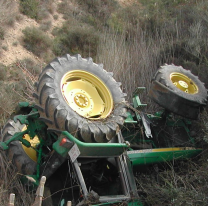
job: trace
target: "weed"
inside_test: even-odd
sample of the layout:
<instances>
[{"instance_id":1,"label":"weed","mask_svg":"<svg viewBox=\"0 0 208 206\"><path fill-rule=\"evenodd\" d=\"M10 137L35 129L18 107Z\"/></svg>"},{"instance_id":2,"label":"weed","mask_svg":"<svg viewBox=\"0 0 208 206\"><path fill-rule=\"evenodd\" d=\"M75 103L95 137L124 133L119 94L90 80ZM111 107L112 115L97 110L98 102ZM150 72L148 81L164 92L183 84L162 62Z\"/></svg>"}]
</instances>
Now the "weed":
<instances>
[{"instance_id":1,"label":"weed","mask_svg":"<svg viewBox=\"0 0 208 206\"><path fill-rule=\"evenodd\" d=\"M53 0L47 0L49 1L43 0L45 1L31 0L21 0L20 3L20 11L24 14L31 18L38 20L42 20L47 18L49 17L49 13L53 13L54 11L54 7Z\"/></svg>"},{"instance_id":2,"label":"weed","mask_svg":"<svg viewBox=\"0 0 208 206\"><path fill-rule=\"evenodd\" d=\"M0 23L1 27L12 26L13 26L18 12L18 3L14 1L1 0L0 3Z\"/></svg>"},{"instance_id":3,"label":"weed","mask_svg":"<svg viewBox=\"0 0 208 206\"><path fill-rule=\"evenodd\" d=\"M3 40L4 40L5 33L4 28L0 26L0 39Z\"/></svg>"},{"instance_id":4,"label":"weed","mask_svg":"<svg viewBox=\"0 0 208 206\"><path fill-rule=\"evenodd\" d=\"M53 16L54 20L57 20L58 19L58 15L56 14Z\"/></svg>"},{"instance_id":5,"label":"weed","mask_svg":"<svg viewBox=\"0 0 208 206\"><path fill-rule=\"evenodd\" d=\"M54 0L42 0L41 2L41 6L45 8L46 8L49 13L53 14L55 10Z\"/></svg>"},{"instance_id":6,"label":"weed","mask_svg":"<svg viewBox=\"0 0 208 206\"><path fill-rule=\"evenodd\" d=\"M38 65L37 62L36 62L33 60L29 58L25 58L27 59L24 59L17 63L20 64L24 69L25 67L25 69L28 73L29 74L32 76L37 76L41 71L41 65Z\"/></svg>"},{"instance_id":7,"label":"weed","mask_svg":"<svg viewBox=\"0 0 208 206\"><path fill-rule=\"evenodd\" d=\"M4 51L8 51L8 47L5 45L3 45L2 48Z\"/></svg>"},{"instance_id":8,"label":"weed","mask_svg":"<svg viewBox=\"0 0 208 206\"><path fill-rule=\"evenodd\" d=\"M79 7L78 5L73 6L70 4L69 3L67 0L66 0L62 1L62 2L58 4L58 12L63 14L64 19L68 20L73 17L77 19L79 18L79 16L82 12L82 11Z\"/></svg>"},{"instance_id":9,"label":"weed","mask_svg":"<svg viewBox=\"0 0 208 206\"><path fill-rule=\"evenodd\" d=\"M8 205L8 198L11 193L15 193L15 205L19 206L22 205L28 206L33 204L35 196L32 194L27 193L26 190L20 180L20 178L16 171L16 170L12 164L6 160L6 158L4 154L2 152L0 155L0 180L0 186L1 184L0 191L0 205ZM1 138L0 141L2 141ZM1 181L1 180L5 180L3 181Z\"/></svg>"},{"instance_id":10,"label":"weed","mask_svg":"<svg viewBox=\"0 0 208 206\"><path fill-rule=\"evenodd\" d=\"M25 48L26 48L30 51L31 51L36 55L40 57L42 56L44 52L47 52L50 48L52 44L52 42L49 36L44 33L44 32L37 28L33 27L26 27L23 31L24 37L23 35L24 44Z\"/></svg>"},{"instance_id":11,"label":"weed","mask_svg":"<svg viewBox=\"0 0 208 206\"><path fill-rule=\"evenodd\" d=\"M92 28L78 27L71 28L66 24L65 24L53 34L57 35L54 41L53 50L56 55L62 55L66 53L70 53L73 54L79 53L83 55L84 56L95 56L97 52L97 48L99 40L99 37L96 32Z\"/></svg>"},{"instance_id":12,"label":"weed","mask_svg":"<svg viewBox=\"0 0 208 206\"><path fill-rule=\"evenodd\" d=\"M182 161L175 164L171 163L164 164L159 166L157 172L155 172L153 167L150 167L145 174L138 173L136 176L136 180L138 185L139 191L142 194L144 202L148 205L202 205L206 205L207 194L206 193L207 190L208 176L205 171L207 170L207 165L202 158L206 157L207 160L207 154L205 154L200 158L193 161Z\"/></svg>"},{"instance_id":13,"label":"weed","mask_svg":"<svg viewBox=\"0 0 208 206\"><path fill-rule=\"evenodd\" d=\"M18 47L18 41L15 41L11 44L16 47L17 45Z\"/></svg>"},{"instance_id":14,"label":"weed","mask_svg":"<svg viewBox=\"0 0 208 206\"><path fill-rule=\"evenodd\" d=\"M6 66L5 66L2 64L0 64L0 81L2 81L6 79L7 71L6 70Z\"/></svg>"},{"instance_id":15,"label":"weed","mask_svg":"<svg viewBox=\"0 0 208 206\"><path fill-rule=\"evenodd\" d=\"M89 0L81 1L83 0L78 0L78 4L83 7L83 9L99 19L105 24L105 23L110 16L112 12L119 8L117 1L113 0L104 0L106 1L98 0Z\"/></svg>"},{"instance_id":16,"label":"weed","mask_svg":"<svg viewBox=\"0 0 208 206\"><path fill-rule=\"evenodd\" d=\"M45 21L41 23L40 28L42 31L46 31L50 30L50 29L52 25L51 21Z\"/></svg>"},{"instance_id":17,"label":"weed","mask_svg":"<svg viewBox=\"0 0 208 206\"><path fill-rule=\"evenodd\" d=\"M7 19L6 24L9 26L14 26L15 21L16 17L11 17Z\"/></svg>"},{"instance_id":18,"label":"weed","mask_svg":"<svg viewBox=\"0 0 208 206\"><path fill-rule=\"evenodd\" d=\"M41 20L46 19L49 17L49 12L47 8L41 5L39 8L37 16L37 20Z\"/></svg>"},{"instance_id":19,"label":"weed","mask_svg":"<svg viewBox=\"0 0 208 206\"><path fill-rule=\"evenodd\" d=\"M23 18L24 18L22 14L17 14L16 16L16 20L19 21L23 20Z\"/></svg>"},{"instance_id":20,"label":"weed","mask_svg":"<svg viewBox=\"0 0 208 206\"><path fill-rule=\"evenodd\" d=\"M31 18L36 19L38 18L39 2L40 1L34 0L21 0L19 6L20 4L20 11L24 14Z\"/></svg>"}]
</instances>

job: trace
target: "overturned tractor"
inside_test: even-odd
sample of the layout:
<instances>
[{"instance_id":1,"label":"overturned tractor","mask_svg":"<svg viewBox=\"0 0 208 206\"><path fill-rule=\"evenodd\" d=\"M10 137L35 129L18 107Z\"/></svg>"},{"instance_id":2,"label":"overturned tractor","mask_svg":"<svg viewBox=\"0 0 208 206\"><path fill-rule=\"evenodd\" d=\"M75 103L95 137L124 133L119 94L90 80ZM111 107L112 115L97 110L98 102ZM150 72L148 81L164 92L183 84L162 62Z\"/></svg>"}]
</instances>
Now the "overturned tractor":
<instances>
[{"instance_id":1,"label":"overturned tractor","mask_svg":"<svg viewBox=\"0 0 208 206\"><path fill-rule=\"evenodd\" d=\"M190 119L196 119L207 102L207 91L202 82L189 71L174 65L165 65L158 70L153 78L149 96L165 109L154 114L147 114L141 109L147 105L141 103L139 95L145 88L138 88L134 91L132 104L128 104L125 100L125 95L120 88L121 83L115 81L113 74L104 70L102 65L95 64L91 58L84 59L79 55L74 56L67 55L57 58L44 68L36 85L35 104L31 105L27 102L19 102L19 109L14 117L8 120L2 131L2 142L0 142L0 148L5 151L7 158L12 161L19 173L24 175L23 182L28 185L32 184L27 177L33 178L33 185L38 185L41 177L46 176L47 180L46 185L53 193L59 189L68 188L62 197L63 202L72 201L72 205L114 205L122 203L126 205L142 205L138 194L133 172L141 165L145 165L169 161L176 159L190 158L200 153L203 149L197 148L190 134ZM50 204L57 205L55 194ZM180 115L174 117L173 113Z\"/></svg>"}]
</instances>

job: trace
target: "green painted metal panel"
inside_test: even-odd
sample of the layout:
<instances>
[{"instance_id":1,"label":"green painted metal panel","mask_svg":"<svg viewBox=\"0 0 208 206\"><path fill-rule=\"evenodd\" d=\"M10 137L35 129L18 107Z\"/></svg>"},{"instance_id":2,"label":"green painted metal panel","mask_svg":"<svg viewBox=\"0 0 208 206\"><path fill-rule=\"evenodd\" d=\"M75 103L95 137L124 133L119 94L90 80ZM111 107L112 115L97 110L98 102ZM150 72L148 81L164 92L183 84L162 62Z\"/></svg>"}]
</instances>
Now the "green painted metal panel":
<instances>
[{"instance_id":1,"label":"green painted metal panel","mask_svg":"<svg viewBox=\"0 0 208 206\"><path fill-rule=\"evenodd\" d=\"M129 148L129 145L125 143L88 143L82 142L77 139L68 132L67 131L63 131L65 132L62 132L62 135L66 137L71 141L77 144L78 147L81 153L80 157L84 156L93 157L109 157L118 156L120 155Z\"/></svg>"},{"instance_id":2,"label":"green painted metal panel","mask_svg":"<svg viewBox=\"0 0 208 206\"><path fill-rule=\"evenodd\" d=\"M163 148L159 149L152 149L140 150L136 150L128 151L127 154L131 161L133 166L145 165L159 163L175 160L182 159L190 158L195 156L201 152L202 152L202 149L192 148Z\"/></svg>"}]
</instances>

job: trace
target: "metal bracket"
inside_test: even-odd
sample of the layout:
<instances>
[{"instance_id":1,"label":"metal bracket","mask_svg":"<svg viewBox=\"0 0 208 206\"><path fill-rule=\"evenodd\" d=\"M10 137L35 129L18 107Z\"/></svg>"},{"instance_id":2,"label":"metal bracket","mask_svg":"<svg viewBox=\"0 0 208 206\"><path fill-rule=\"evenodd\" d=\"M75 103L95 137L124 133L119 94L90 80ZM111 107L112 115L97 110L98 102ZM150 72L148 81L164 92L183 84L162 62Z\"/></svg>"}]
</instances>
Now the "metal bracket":
<instances>
[{"instance_id":1,"label":"metal bracket","mask_svg":"<svg viewBox=\"0 0 208 206\"><path fill-rule=\"evenodd\" d=\"M143 112L140 112L140 116L143 124L144 125L145 133L147 138L152 138L152 135L150 125L151 123L147 116L145 116Z\"/></svg>"},{"instance_id":2,"label":"metal bracket","mask_svg":"<svg viewBox=\"0 0 208 206\"><path fill-rule=\"evenodd\" d=\"M13 138L6 140L8 141L2 142L0 142L0 149L5 150L6 150L10 147L8 146L12 141L16 141L18 140L22 142L22 144L26 146L26 147L30 147L31 145L29 144L31 143L21 137L25 136L23 135L25 134L29 131L28 130L24 130L26 131L16 133L11 137Z\"/></svg>"}]
</instances>

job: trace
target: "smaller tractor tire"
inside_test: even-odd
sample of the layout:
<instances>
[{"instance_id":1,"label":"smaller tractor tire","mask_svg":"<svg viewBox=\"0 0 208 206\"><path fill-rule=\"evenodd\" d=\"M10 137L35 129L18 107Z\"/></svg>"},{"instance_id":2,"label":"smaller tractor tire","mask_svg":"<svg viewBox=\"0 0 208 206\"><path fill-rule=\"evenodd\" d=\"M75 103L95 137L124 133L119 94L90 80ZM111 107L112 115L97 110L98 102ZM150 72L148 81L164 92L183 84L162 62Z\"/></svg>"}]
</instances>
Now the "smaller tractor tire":
<instances>
[{"instance_id":1,"label":"smaller tractor tire","mask_svg":"<svg viewBox=\"0 0 208 206\"><path fill-rule=\"evenodd\" d=\"M199 78L191 73L190 70L185 70L182 66L177 66L173 65L169 65L161 66L160 68L156 73L154 78L152 81L152 85L150 90L149 95L153 100L161 106L170 111L186 118L197 119L198 116L201 109L206 105L207 101L207 91L203 83L199 79Z\"/></svg>"},{"instance_id":2,"label":"smaller tractor tire","mask_svg":"<svg viewBox=\"0 0 208 206\"><path fill-rule=\"evenodd\" d=\"M25 175L31 175L35 173L36 169L37 162L36 158L36 154L35 150L31 148L27 148L19 141L14 141L9 144L9 149L5 151L7 159L12 162L15 167L16 167L18 172ZM20 123L19 121L15 122L14 121L10 119L5 125L2 132L2 137L3 141L9 140L15 133L24 131L26 126L26 125Z\"/></svg>"},{"instance_id":3,"label":"smaller tractor tire","mask_svg":"<svg viewBox=\"0 0 208 206\"><path fill-rule=\"evenodd\" d=\"M59 133L63 131L67 131L74 136L84 142L108 142L115 136L122 126L126 117L126 112L125 95L120 88L121 83L115 81L111 73L104 70L102 65L95 64L91 58L83 58L79 55L70 56L69 54L55 59L45 67L39 77L39 81L36 85L37 91L34 95L36 98L36 107L38 110L40 115L40 119L46 123L49 131Z\"/></svg>"}]
</instances>

